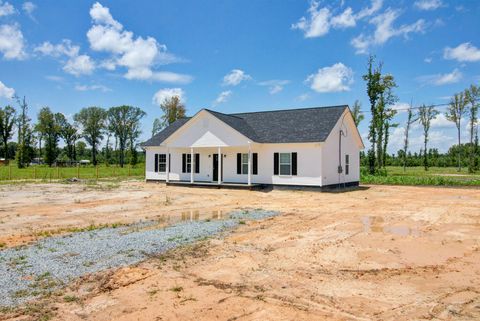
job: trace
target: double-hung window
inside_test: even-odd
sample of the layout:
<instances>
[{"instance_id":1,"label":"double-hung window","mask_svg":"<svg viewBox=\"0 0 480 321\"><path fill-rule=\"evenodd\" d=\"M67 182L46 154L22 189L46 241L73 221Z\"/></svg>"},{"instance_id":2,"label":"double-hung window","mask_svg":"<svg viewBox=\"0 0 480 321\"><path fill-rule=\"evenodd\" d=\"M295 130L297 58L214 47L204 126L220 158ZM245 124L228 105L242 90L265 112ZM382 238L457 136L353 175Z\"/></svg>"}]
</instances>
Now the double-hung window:
<instances>
[{"instance_id":1,"label":"double-hung window","mask_svg":"<svg viewBox=\"0 0 480 321\"><path fill-rule=\"evenodd\" d=\"M242 174L248 174L248 154L246 153L244 154L242 154L242 162L241 166L242 170Z\"/></svg>"},{"instance_id":2,"label":"double-hung window","mask_svg":"<svg viewBox=\"0 0 480 321\"><path fill-rule=\"evenodd\" d=\"M349 154L346 154L345 157L345 175L349 175L349 164L350 166L349 159Z\"/></svg>"},{"instance_id":3,"label":"double-hung window","mask_svg":"<svg viewBox=\"0 0 480 321\"><path fill-rule=\"evenodd\" d=\"M166 154L158 154L158 172L163 173L167 172L166 171Z\"/></svg>"},{"instance_id":4,"label":"double-hung window","mask_svg":"<svg viewBox=\"0 0 480 321\"><path fill-rule=\"evenodd\" d=\"M280 153L279 156L279 161L280 175L291 175L292 173L291 169L292 165L291 158L291 153Z\"/></svg>"},{"instance_id":5,"label":"double-hung window","mask_svg":"<svg viewBox=\"0 0 480 321\"><path fill-rule=\"evenodd\" d=\"M192 163L191 154L186 154L186 171L187 173L191 173L191 167Z\"/></svg>"}]
</instances>

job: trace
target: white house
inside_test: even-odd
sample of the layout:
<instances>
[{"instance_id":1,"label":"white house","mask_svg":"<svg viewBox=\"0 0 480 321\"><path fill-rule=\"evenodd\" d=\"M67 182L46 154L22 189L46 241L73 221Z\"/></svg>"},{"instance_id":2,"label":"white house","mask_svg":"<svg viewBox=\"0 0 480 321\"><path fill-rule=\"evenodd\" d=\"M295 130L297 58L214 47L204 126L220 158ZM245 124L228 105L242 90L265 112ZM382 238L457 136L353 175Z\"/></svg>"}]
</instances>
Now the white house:
<instances>
[{"instance_id":1,"label":"white house","mask_svg":"<svg viewBox=\"0 0 480 321\"><path fill-rule=\"evenodd\" d=\"M203 185L213 185L232 187L270 185L312 186L319 187L354 186L359 184L359 153L364 146L348 106L338 106L231 114L225 114L206 109L200 111L192 117L177 120L142 145L146 152L146 181L164 181L168 184Z\"/></svg>"}]
</instances>

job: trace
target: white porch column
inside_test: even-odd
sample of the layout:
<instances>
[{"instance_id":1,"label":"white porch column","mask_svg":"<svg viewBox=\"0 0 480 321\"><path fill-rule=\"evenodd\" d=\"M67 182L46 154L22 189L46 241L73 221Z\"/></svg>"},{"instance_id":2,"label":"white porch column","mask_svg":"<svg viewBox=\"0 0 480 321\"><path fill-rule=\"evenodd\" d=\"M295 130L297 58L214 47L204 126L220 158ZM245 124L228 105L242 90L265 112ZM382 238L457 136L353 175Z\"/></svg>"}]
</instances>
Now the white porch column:
<instances>
[{"instance_id":1,"label":"white porch column","mask_svg":"<svg viewBox=\"0 0 480 321\"><path fill-rule=\"evenodd\" d=\"M170 160L170 154L169 149L167 146L166 162L166 181L168 184L169 180L169 176Z\"/></svg>"},{"instance_id":2,"label":"white porch column","mask_svg":"<svg viewBox=\"0 0 480 321\"><path fill-rule=\"evenodd\" d=\"M221 184L222 182L221 174L222 172L222 161L221 147L218 147L218 184Z\"/></svg>"},{"instance_id":3,"label":"white porch column","mask_svg":"<svg viewBox=\"0 0 480 321\"><path fill-rule=\"evenodd\" d=\"M190 155L191 153L190 172L190 181L193 185L194 179L194 151L192 146L191 151Z\"/></svg>"},{"instance_id":4,"label":"white porch column","mask_svg":"<svg viewBox=\"0 0 480 321\"><path fill-rule=\"evenodd\" d=\"M248 183L249 187L251 185L251 181L252 165L252 156L250 142L248 145L248 176L247 174L248 179Z\"/></svg>"}]
</instances>

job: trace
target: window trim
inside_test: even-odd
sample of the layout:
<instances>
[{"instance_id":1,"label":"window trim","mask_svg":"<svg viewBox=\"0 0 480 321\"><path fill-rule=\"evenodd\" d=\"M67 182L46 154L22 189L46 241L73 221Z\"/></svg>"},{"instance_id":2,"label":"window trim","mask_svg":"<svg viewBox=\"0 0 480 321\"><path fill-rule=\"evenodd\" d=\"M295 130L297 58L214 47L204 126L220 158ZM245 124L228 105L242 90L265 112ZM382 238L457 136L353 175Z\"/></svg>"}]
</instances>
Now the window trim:
<instances>
[{"instance_id":1,"label":"window trim","mask_svg":"<svg viewBox=\"0 0 480 321\"><path fill-rule=\"evenodd\" d=\"M292 152L279 152L278 163L279 169L278 176L289 177L293 176L292 175ZM288 165L289 169L289 173L287 174L282 174L282 165ZM282 164L282 154L285 155L289 155L289 162L287 163L283 162Z\"/></svg>"},{"instance_id":2,"label":"window trim","mask_svg":"<svg viewBox=\"0 0 480 321\"><path fill-rule=\"evenodd\" d=\"M158 173L166 173L167 169L167 154L158 154ZM163 164L164 169L162 172L161 167ZM164 158L164 161L161 161L161 158Z\"/></svg>"}]
</instances>

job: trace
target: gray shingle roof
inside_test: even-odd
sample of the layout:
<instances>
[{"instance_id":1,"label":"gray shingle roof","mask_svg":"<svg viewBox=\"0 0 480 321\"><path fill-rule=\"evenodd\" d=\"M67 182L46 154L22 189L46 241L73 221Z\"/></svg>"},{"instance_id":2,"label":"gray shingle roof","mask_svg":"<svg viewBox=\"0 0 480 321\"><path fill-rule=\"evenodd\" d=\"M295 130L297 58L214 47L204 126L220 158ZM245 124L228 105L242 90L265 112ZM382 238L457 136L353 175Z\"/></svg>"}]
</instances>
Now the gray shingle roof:
<instances>
[{"instance_id":1,"label":"gray shingle roof","mask_svg":"<svg viewBox=\"0 0 480 321\"><path fill-rule=\"evenodd\" d=\"M349 106L345 105L340 106L322 107L295 109L257 112L228 114L218 112L206 109L207 111L239 132L253 141L259 143L288 143L311 142L324 142L344 111ZM146 142L141 145L146 146L158 146L167 138L190 119L185 118L176 121Z\"/></svg>"}]
</instances>

